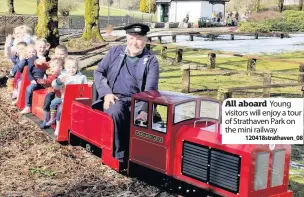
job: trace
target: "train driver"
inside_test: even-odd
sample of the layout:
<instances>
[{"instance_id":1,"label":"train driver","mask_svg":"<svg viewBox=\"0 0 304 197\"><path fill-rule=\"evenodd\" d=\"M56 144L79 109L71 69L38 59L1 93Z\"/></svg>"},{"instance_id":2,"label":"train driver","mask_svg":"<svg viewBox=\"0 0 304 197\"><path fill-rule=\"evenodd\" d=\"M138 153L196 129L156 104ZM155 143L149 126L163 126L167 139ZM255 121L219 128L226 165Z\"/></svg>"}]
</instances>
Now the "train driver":
<instances>
[{"instance_id":1,"label":"train driver","mask_svg":"<svg viewBox=\"0 0 304 197\"><path fill-rule=\"evenodd\" d=\"M115 143L115 151L114 156L125 166L128 156L130 117L131 96L136 93L151 90L158 90L159 70L159 64L157 58L145 47L147 40L147 34L150 30L148 26L140 23L136 23L127 26L123 29L126 31L127 42L127 46L116 46L112 47L101 62L99 63L97 68L94 72L94 82L98 95L98 99L93 103L92 108L101 110L110 115L114 121ZM144 103L138 102L135 107L138 112L135 118L138 120L146 121L148 106Z\"/></svg>"}]
</instances>

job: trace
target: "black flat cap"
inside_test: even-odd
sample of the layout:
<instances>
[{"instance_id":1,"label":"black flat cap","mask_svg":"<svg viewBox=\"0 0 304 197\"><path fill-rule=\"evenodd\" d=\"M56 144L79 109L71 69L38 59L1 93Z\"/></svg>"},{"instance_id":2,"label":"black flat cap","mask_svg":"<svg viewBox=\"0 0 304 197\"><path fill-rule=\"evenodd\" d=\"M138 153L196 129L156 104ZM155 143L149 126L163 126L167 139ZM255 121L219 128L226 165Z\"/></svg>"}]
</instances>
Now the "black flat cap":
<instances>
[{"instance_id":1,"label":"black flat cap","mask_svg":"<svg viewBox=\"0 0 304 197\"><path fill-rule=\"evenodd\" d=\"M124 30L126 30L126 33L129 34L134 34L143 35L143 36L147 34L148 31L149 33L150 29L147 25L139 23L135 23L124 27Z\"/></svg>"}]
</instances>

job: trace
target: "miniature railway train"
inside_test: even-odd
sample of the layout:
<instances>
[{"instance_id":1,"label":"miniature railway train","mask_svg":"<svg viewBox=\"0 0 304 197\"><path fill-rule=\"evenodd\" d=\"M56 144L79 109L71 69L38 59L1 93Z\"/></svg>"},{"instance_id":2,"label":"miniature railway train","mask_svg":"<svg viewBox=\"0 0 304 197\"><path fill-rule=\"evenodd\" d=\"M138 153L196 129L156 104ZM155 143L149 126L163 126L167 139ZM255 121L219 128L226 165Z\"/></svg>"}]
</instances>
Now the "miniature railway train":
<instances>
[{"instance_id":1,"label":"miniature railway train","mask_svg":"<svg viewBox=\"0 0 304 197\"><path fill-rule=\"evenodd\" d=\"M133 164L145 167L171 178L205 190L211 191L218 195L226 197L293 197L293 192L288 190L289 176L289 168L291 149L291 145L277 145L273 148L268 145L223 145L221 141L222 137L220 128L221 118L221 102L214 99L171 92L161 91L147 91L132 96L129 150L129 166ZM66 85L64 102L62 107L61 122L58 136L54 136L58 142L68 142L72 144L74 139L81 139L89 144L93 145L101 150L101 162L118 171L122 170L119 161L113 156L114 126L113 121L110 116L103 112L91 108L94 95L90 86L81 84L81 85ZM34 91L33 96L32 115L41 120L43 119L43 104L47 91L43 89ZM139 101L148 103L148 122L134 121L135 108L134 104ZM23 73L20 95L17 106L20 110L25 107L25 90L29 82L27 76L27 66ZM152 116L157 111L161 116L161 122ZM127 173L132 173L129 167Z\"/></svg>"}]
</instances>

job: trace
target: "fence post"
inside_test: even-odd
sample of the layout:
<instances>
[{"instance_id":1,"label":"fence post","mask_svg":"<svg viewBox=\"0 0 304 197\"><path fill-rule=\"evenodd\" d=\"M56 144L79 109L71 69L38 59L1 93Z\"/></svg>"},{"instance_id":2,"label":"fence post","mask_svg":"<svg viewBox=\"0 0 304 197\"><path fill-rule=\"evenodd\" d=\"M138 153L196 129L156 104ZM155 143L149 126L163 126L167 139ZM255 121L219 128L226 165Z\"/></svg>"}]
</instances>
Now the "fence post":
<instances>
[{"instance_id":1,"label":"fence post","mask_svg":"<svg viewBox=\"0 0 304 197\"><path fill-rule=\"evenodd\" d=\"M158 41L160 45L161 43L162 39L161 41L161 36L158 36Z\"/></svg>"},{"instance_id":2,"label":"fence post","mask_svg":"<svg viewBox=\"0 0 304 197\"><path fill-rule=\"evenodd\" d=\"M172 35L172 42L176 42L176 35Z\"/></svg>"},{"instance_id":3,"label":"fence post","mask_svg":"<svg viewBox=\"0 0 304 197\"><path fill-rule=\"evenodd\" d=\"M208 61L207 68L210 69L215 69L216 61L216 54L214 53L208 53Z\"/></svg>"},{"instance_id":4,"label":"fence post","mask_svg":"<svg viewBox=\"0 0 304 197\"><path fill-rule=\"evenodd\" d=\"M176 59L177 63L181 62L182 60L183 49L179 49L178 48L177 53Z\"/></svg>"},{"instance_id":5,"label":"fence post","mask_svg":"<svg viewBox=\"0 0 304 197\"><path fill-rule=\"evenodd\" d=\"M234 40L234 34L231 34L231 40Z\"/></svg>"},{"instance_id":6,"label":"fence post","mask_svg":"<svg viewBox=\"0 0 304 197\"><path fill-rule=\"evenodd\" d=\"M232 94L231 90L225 88L222 88L218 89L217 99L221 101L223 101L228 98L232 98Z\"/></svg>"},{"instance_id":7,"label":"fence post","mask_svg":"<svg viewBox=\"0 0 304 197\"><path fill-rule=\"evenodd\" d=\"M211 41L214 41L215 37L213 34L210 34L209 37Z\"/></svg>"},{"instance_id":8,"label":"fence post","mask_svg":"<svg viewBox=\"0 0 304 197\"><path fill-rule=\"evenodd\" d=\"M71 16L69 16L69 28L72 29L73 27L72 28L73 21L71 20L73 20Z\"/></svg>"},{"instance_id":9,"label":"fence post","mask_svg":"<svg viewBox=\"0 0 304 197\"><path fill-rule=\"evenodd\" d=\"M163 46L161 50L161 55L162 59L167 59L167 46Z\"/></svg>"},{"instance_id":10,"label":"fence post","mask_svg":"<svg viewBox=\"0 0 304 197\"><path fill-rule=\"evenodd\" d=\"M195 40L193 39L193 35L190 35L190 41L191 41Z\"/></svg>"},{"instance_id":11,"label":"fence post","mask_svg":"<svg viewBox=\"0 0 304 197\"><path fill-rule=\"evenodd\" d=\"M298 81L300 83L304 83L304 76L302 73L300 76L299 74ZM299 72L304 72L304 63L301 63L299 66Z\"/></svg>"},{"instance_id":12,"label":"fence post","mask_svg":"<svg viewBox=\"0 0 304 197\"><path fill-rule=\"evenodd\" d=\"M258 60L254 59L248 59L247 67L248 75L251 75L251 71L256 71L256 61Z\"/></svg>"},{"instance_id":13,"label":"fence post","mask_svg":"<svg viewBox=\"0 0 304 197\"><path fill-rule=\"evenodd\" d=\"M183 67L182 70L182 92L185 93L189 93L190 91L190 65Z\"/></svg>"},{"instance_id":14,"label":"fence post","mask_svg":"<svg viewBox=\"0 0 304 197\"><path fill-rule=\"evenodd\" d=\"M272 77L271 73L266 73L264 74L264 78L263 85L266 86L271 85L271 77ZM266 87L268 88L264 88L263 91L263 97L266 98L270 97L271 89L270 87Z\"/></svg>"}]
</instances>

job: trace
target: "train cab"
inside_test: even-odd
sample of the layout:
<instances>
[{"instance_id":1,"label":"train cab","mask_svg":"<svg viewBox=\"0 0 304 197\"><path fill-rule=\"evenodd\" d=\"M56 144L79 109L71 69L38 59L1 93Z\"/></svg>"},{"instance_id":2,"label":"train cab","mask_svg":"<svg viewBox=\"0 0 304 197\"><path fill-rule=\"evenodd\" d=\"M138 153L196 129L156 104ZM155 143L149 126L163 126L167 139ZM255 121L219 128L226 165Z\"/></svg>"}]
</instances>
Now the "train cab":
<instances>
[{"instance_id":1,"label":"train cab","mask_svg":"<svg viewBox=\"0 0 304 197\"><path fill-rule=\"evenodd\" d=\"M288 181L291 145L262 145L242 144L228 145L222 144L221 121L221 102L213 99L170 92L149 91L137 94L133 97L130 133L130 158L129 162L149 168L166 175L175 179L215 193L225 197L293 197L293 192L288 190ZM137 103L145 103L148 107L148 118L146 122L140 121L135 118L138 114Z\"/></svg>"},{"instance_id":2,"label":"train cab","mask_svg":"<svg viewBox=\"0 0 304 197\"><path fill-rule=\"evenodd\" d=\"M130 161L153 169L167 175L172 176L174 172L174 165L176 148L177 146L176 141L180 128L185 125L199 125L208 129L213 129L217 130L219 126L220 110L221 109L219 101L212 99L178 93L165 91L151 91L147 92L143 92L135 95L132 101L132 109L130 131ZM148 106L148 117L146 123L135 119L138 113L138 102L140 105L144 104ZM211 120L203 126L202 117L205 120ZM201 107L204 110L200 110Z\"/></svg>"}]
</instances>

